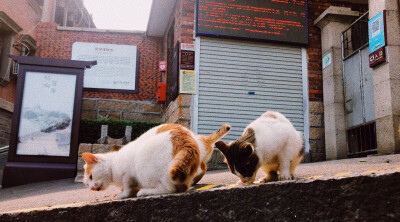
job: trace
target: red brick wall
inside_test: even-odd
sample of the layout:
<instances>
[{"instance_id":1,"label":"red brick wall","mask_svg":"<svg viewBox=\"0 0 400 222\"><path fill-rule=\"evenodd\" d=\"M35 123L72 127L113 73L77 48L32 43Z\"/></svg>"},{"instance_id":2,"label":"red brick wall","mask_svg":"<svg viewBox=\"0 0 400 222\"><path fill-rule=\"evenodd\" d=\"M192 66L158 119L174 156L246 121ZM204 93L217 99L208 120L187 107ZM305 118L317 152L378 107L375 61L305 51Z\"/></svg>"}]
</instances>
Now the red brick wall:
<instances>
[{"instance_id":1,"label":"red brick wall","mask_svg":"<svg viewBox=\"0 0 400 222\"><path fill-rule=\"evenodd\" d=\"M321 37L320 29L313 25L314 21L330 6L350 7L353 10L363 13L368 10L368 5L361 5L339 2L327 0L308 0L308 12L309 40L309 44L307 48L308 60L308 66L309 88L309 101L323 101L323 95L322 64Z\"/></svg>"},{"instance_id":2,"label":"red brick wall","mask_svg":"<svg viewBox=\"0 0 400 222\"><path fill-rule=\"evenodd\" d=\"M0 11L3 11L12 19L23 29L20 34L28 34L34 38L36 35L34 27L39 23L41 16L41 12L40 8L34 8L34 5L38 6L37 5L34 0L15 1L5 0L0 1ZM37 12L36 9L39 9Z\"/></svg>"},{"instance_id":3,"label":"red brick wall","mask_svg":"<svg viewBox=\"0 0 400 222\"><path fill-rule=\"evenodd\" d=\"M140 92L136 93L97 92L84 91L83 98L99 98L106 99L129 100L152 101L156 101L157 84L160 80L160 75L158 71L158 62L161 58L162 43L162 39L158 38L150 38L145 36L145 33L128 33L106 32L97 31L59 30L55 23L41 23L38 28L38 42L39 48L36 56L59 59L71 59L72 46L74 42L90 42L112 44L135 45L138 47L140 58L138 78L139 84L138 88Z\"/></svg>"},{"instance_id":4,"label":"red brick wall","mask_svg":"<svg viewBox=\"0 0 400 222\"><path fill-rule=\"evenodd\" d=\"M0 11L2 11L6 14L15 22L22 28L22 31L14 36L14 40L17 41L21 38L21 34L27 34L36 39L36 31L35 26L40 22L41 14L40 8L36 8L34 0L22 1L8 1L1 1L0 6ZM14 75L10 75L10 82L4 87L0 87L0 98L10 102L14 103L16 87L16 79ZM18 51L14 50L13 55L19 55ZM36 10L39 9L39 11Z\"/></svg>"}]
</instances>

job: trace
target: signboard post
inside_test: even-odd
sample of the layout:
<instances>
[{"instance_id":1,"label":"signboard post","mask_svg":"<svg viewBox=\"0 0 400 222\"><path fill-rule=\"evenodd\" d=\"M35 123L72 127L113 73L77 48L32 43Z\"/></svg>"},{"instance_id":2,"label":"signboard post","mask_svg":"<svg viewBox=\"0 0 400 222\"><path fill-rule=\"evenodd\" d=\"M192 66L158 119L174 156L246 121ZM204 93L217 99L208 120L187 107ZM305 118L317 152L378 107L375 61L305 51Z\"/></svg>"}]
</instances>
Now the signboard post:
<instances>
[{"instance_id":1,"label":"signboard post","mask_svg":"<svg viewBox=\"0 0 400 222\"><path fill-rule=\"evenodd\" d=\"M84 69L96 64L96 61L76 61L20 56L9 56L19 64L18 78L10 140L10 147L7 161L3 176L3 187L8 187L41 181L75 177L78 152L78 139Z\"/></svg>"},{"instance_id":2,"label":"signboard post","mask_svg":"<svg viewBox=\"0 0 400 222\"><path fill-rule=\"evenodd\" d=\"M385 48L387 40L386 33L386 12L384 9L383 11L379 13L371 19L368 22L369 49L369 64L371 68L376 66L386 61L386 57Z\"/></svg>"}]
</instances>

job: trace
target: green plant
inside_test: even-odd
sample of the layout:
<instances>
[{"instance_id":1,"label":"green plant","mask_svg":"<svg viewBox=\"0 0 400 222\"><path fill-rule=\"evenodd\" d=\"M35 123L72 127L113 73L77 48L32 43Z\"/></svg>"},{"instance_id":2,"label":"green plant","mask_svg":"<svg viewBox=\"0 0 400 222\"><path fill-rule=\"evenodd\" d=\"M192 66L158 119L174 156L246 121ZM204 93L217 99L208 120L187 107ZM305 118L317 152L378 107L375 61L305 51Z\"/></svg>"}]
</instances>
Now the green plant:
<instances>
[{"instance_id":1,"label":"green plant","mask_svg":"<svg viewBox=\"0 0 400 222\"><path fill-rule=\"evenodd\" d=\"M101 136L101 125L108 125L108 136L115 138L122 138L125 134L125 130L126 126L132 126L132 133L131 137L133 141L142 134L148 130L162 123L158 122L136 122L132 121L110 120L102 120L82 119L80 122L79 143L97 143L97 141Z\"/></svg>"}]
</instances>

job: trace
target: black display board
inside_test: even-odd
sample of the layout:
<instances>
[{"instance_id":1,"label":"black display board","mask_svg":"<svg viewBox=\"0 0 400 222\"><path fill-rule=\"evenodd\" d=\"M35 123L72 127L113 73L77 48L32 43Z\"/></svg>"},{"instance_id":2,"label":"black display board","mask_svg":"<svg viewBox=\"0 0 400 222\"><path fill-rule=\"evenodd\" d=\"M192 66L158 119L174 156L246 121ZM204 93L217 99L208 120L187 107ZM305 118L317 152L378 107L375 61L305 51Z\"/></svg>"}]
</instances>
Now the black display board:
<instances>
[{"instance_id":1,"label":"black display board","mask_svg":"<svg viewBox=\"0 0 400 222\"><path fill-rule=\"evenodd\" d=\"M19 64L18 77L13 115L8 158L3 174L3 188L8 187L49 180L75 177L78 155L78 143L84 70L97 64L97 61L83 61L65 60L24 56L9 56Z\"/></svg>"},{"instance_id":2,"label":"black display board","mask_svg":"<svg viewBox=\"0 0 400 222\"><path fill-rule=\"evenodd\" d=\"M197 12L196 21L197 35L206 35L239 38L262 40L266 41L281 42L305 45L308 44L307 5L307 0L197 0Z\"/></svg>"}]
</instances>

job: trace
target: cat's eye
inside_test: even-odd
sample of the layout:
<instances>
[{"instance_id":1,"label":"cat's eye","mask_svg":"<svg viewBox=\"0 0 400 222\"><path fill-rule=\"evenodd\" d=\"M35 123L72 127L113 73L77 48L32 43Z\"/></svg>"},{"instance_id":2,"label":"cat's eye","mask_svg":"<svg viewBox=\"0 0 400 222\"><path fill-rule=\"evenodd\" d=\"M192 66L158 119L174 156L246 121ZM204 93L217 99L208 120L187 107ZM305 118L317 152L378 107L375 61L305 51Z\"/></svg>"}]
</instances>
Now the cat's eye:
<instances>
[{"instance_id":1,"label":"cat's eye","mask_svg":"<svg viewBox=\"0 0 400 222\"><path fill-rule=\"evenodd\" d=\"M94 179L92 177L92 173L89 177L90 180Z\"/></svg>"}]
</instances>

